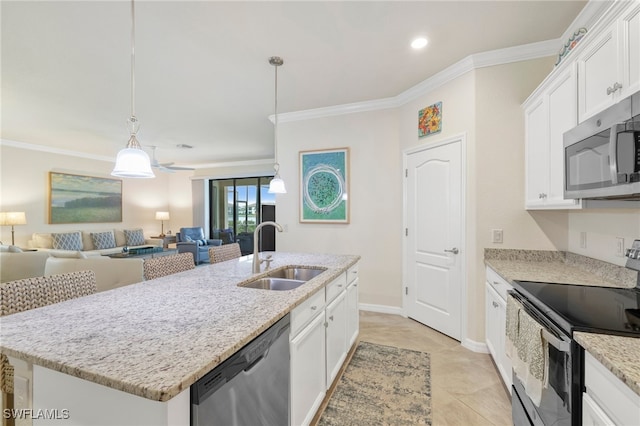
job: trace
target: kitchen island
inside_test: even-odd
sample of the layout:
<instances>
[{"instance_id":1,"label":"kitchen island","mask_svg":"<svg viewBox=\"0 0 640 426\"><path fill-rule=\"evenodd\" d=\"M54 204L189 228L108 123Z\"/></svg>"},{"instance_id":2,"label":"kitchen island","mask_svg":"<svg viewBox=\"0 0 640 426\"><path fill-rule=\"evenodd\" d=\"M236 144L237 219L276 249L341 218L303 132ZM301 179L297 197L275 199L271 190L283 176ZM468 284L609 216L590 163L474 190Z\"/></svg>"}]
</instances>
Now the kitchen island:
<instances>
[{"instance_id":1,"label":"kitchen island","mask_svg":"<svg viewBox=\"0 0 640 426\"><path fill-rule=\"evenodd\" d=\"M184 415L184 401L188 402L189 387L200 378L345 271L359 260L358 256L274 252L271 270L287 266L300 266L326 268L325 272L292 291L269 291L238 286L264 274L252 274L252 256L198 268L188 271L4 317L0 333L0 349L11 358L33 364L34 394L33 409L68 409L71 420L75 413L68 407L38 406L39 375L44 374L49 382L57 377L66 380L82 379L82 386L99 384L110 396L114 390L128 398L137 398L158 407L168 423L188 423L188 404ZM103 399L92 403L97 417L102 407L108 413L121 408ZM179 396L179 409L157 404L172 401Z\"/></svg>"}]
</instances>

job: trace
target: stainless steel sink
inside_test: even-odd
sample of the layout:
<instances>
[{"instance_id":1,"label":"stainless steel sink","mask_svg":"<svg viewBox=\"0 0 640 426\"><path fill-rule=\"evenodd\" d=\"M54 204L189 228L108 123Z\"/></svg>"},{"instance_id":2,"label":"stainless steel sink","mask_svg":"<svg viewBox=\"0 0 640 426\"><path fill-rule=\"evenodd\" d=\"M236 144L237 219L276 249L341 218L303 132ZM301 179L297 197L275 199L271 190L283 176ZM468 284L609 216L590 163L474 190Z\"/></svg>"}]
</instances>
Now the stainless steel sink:
<instances>
[{"instance_id":1,"label":"stainless steel sink","mask_svg":"<svg viewBox=\"0 0 640 426\"><path fill-rule=\"evenodd\" d=\"M259 289L270 290L283 291L295 289L305 283L306 281L301 280L281 278L269 277L265 277L241 285L242 287Z\"/></svg>"},{"instance_id":2,"label":"stainless steel sink","mask_svg":"<svg viewBox=\"0 0 640 426\"><path fill-rule=\"evenodd\" d=\"M242 287L269 290L283 291L290 290L297 288L303 284L317 276L326 270L326 268L289 267L269 272L266 277L261 278L242 284L238 285Z\"/></svg>"},{"instance_id":3,"label":"stainless steel sink","mask_svg":"<svg viewBox=\"0 0 640 426\"><path fill-rule=\"evenodd\" d=\"M308 281L322 273L327 269L300 267L288 267L286 268L272 271L267 274L268 277Z\"/></svg>"}]
</instances>

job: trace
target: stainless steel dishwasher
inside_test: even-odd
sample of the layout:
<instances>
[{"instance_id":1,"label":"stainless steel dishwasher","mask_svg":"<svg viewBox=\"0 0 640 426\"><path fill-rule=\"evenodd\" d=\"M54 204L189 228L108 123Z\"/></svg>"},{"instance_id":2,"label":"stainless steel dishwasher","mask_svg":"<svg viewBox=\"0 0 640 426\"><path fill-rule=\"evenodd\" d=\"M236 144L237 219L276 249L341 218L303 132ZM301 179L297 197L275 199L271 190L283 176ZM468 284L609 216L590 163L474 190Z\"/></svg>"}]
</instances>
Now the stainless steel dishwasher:
<instances>
[{"instance_id":1,"label":"stainless steel dishwasher","mask_svg":"<svg viewBox=\"0 0 640 426\"><path fill-rule=\"evenodd\" d=\"M216 425L253 426L262 425L285 426L289 425L289 392L290 364L289 339L290 319L287 315L191 386L191 426Z\"/></svg>"}]
</instances>

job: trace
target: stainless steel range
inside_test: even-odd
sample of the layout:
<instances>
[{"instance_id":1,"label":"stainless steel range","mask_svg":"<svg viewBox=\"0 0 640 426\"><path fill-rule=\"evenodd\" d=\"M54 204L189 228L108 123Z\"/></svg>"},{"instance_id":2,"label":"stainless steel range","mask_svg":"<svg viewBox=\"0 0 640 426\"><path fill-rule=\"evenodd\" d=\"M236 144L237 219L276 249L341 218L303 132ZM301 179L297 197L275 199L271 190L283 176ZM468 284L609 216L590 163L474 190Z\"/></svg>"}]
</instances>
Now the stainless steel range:
<instances>
[{"instance_id":1,"label":"stainless steel range","mask_svg":"<svg viewBox=\"0 0 640 426\"><path fill-rule=\"evenodd\" d=\"M578 331L629 336L640 338L640 276L636 288L616 288L523 281L514 281L514 290L509 294L520 303L526 312L542 326L544 339L548 342L548 386L542 390L542 396L539 405L534 404L525 391L525 387L517 376L513 374L512 405L513 420L515 425L567 425L576 426L582 424L582 394L584 390L584 351L572 338L573 332ZM626 267L640 272L640 240L635 240L631 249L626 252L627 260Z\"/></svg>"}]
</instances>

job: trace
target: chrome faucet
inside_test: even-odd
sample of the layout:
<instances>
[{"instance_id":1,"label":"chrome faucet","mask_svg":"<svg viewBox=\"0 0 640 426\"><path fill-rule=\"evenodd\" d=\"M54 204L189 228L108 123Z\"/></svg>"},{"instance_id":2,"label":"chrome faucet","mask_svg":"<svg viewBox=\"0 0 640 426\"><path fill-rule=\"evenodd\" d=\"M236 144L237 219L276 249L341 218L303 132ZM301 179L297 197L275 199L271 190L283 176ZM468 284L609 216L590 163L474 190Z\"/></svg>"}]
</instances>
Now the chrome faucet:
<instances>
[{"instance_id":1,"label":"chrome faucet","mask_svg":"<svg viewBox=\"0 0 640 426\"><path fill-rule=\"evenodd\" d=\"M254 238L253 261L253 273L260 273L260 264L265 261L267 261L269 266L271 261L271 256L268 256L267 259L260 259L258 250L259 242L259 232L262 227L269 225L274 226L279 232L283 232L283 229L281 225L275 222L271 221L267 221L259 224L256 228L254 232Z\"/></svg>"}]
</instances>

